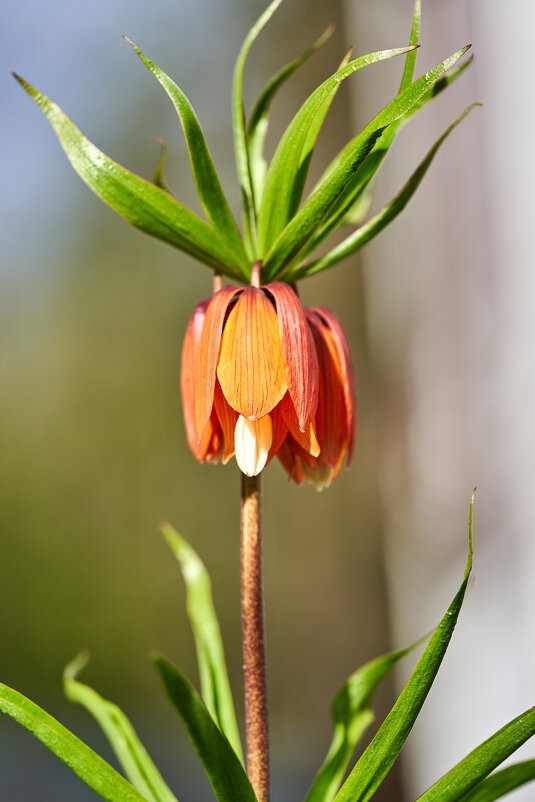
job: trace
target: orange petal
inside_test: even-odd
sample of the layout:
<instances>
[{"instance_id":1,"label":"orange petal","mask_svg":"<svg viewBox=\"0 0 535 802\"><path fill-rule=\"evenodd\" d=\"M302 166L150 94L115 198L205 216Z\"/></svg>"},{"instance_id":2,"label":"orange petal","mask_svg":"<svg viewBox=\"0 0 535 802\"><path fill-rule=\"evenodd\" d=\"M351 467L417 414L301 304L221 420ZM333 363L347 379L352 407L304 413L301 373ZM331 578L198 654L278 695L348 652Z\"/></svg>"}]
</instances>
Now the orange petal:
<instances>
[{"instance_id":1,"label":"orange petal","mask_svg":"<svg viewBox=\"0 0 535 802\"><path fill-rule=\"evenodd\" d=\"M320 461L330 468L337 469L347 453L350 437L350 420L351 412L347 406L348 389L347 382L347 364L340 357L339 343L335 334L316 310L308 309L307 318L311 325L317 350L320 373L320 381L318 407L316 417L317 433L321 448Z\"/></svg>"},{"instance_id":2,"label":"orange petal","mask_svg":"<svg viewBox=\"0 0 535 802\"><path fill-rule=\"evenodd\" d=\"M287 390L276 313L273 305L261 289L249 287L242 292L226 321L221 339L221 346L217 368L217 375L224 395L229 404L244 417L253 421L272 411Z\"/></svg>"},{"instance_id":3,"label":"orange petal","mask_svg":"<svg viewBox=\"0 0 535 802\"><path fill-rule=\"evenodd\" d=\"M304 431L300 430L298 421L295 409L288 392L286 393L277 408L281 413L290 433L303 449L313 456L317 457L320 453L320 446L317 439L314 421L308 424Z\"/></svg>"},{"instance_id":4,"label":"orange petal","mask_svg":"<svg viewBox=\"0 0 535 802\"><path fill-rule=\"evenodd\" d=\"M303 470L301 460L295 453L286 440L279 450L277 455L281 463L288 474L289 478L293 480L297 485L301 485L303 481Z\"/></svg>"},{"instance_id":5,"label":"orange petal","mask_svg":"<svg viewBox=\"0 0 535 802\"><path fill-rule=\"evenodd\" d=\"M316 351L311 333L305 317L304 311L296 294L290 286L283 282L274 282L262 288L267 291L274 297L276 305L280 339L288 391L296 412L299 428L304 431L313 419L317 408L319 375Z\"/></svg>"},{"instance_id":6,"label":"orange petal","mask_svg":"<svg viewBox=\"0 0 535 802\"><path fill-rule=\"evenodd\" d=\"M214 393L214 408L222 430L224 447L223 448L222 463L225 464L233 457L235 452L234 435L238 413L230 407L223 395L219 382L216 382Z\"/></svg>"},{"instance_id":7,"label":"orange petal","mask_svg":"<svg viewBox=\"0 0 535 802\"><path fill-rule=\"evenodd\" d=\"M345 332L337 317L328 308L318 307L311 310L317 312L330 329L338 356L339 364L342 374L345 400L348 432L348 446L347 467L349 467L353 453L357 419L356 399L354 377L351 355L349 346Z\"/></svg>"},{"instance_id":8,"label":"orange petal","mask_svg":"<svg viewBox=\"0 0 535 802\"><path fill-rule=\"evenodd\" d=\"M212 297L208 303L198 346L198 361L196 379L195 423L199 440L208 422L212 411L216 378L216 370L223 327L228 307L235 295L242 291L237 287L230 285L224 287Z\"/></svg>"},{"instance_id":9,"label":"orange petal","mask_svg":"<svg viewBox=\"0 0 535 802\"><path fill-rule=\"evenodd\" d=\"M280 404L275 407L275 408L271 414L272 422L272 443L266 466L280 449L288 433L288 427L284 420L284 419L280 410Z\"/></svg>"}]
</instances>

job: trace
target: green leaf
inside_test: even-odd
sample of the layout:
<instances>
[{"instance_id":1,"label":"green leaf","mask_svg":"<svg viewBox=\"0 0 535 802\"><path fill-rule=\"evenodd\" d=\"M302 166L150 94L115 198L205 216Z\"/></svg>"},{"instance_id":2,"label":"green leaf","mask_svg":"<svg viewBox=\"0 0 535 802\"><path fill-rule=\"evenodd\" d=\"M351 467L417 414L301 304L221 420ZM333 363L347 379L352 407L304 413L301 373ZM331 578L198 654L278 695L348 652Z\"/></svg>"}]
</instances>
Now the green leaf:
<instances>
[{"instance_id":1,"label":"green leaf","mask_svg":"<svg viewBox=\"0 0 535 802\"><path fill-rule=\"evenodd\" d=\"M228 266L227 256L210 227L203 221L160 188L132 173L108 157L88 140L56 104L17 75L14 76L44 112L55 131L73 167L89 187L104 201L129 222L141 230L165 241L223 273L234 278L240 278L241 274Z\"/></svg>"},{"instance_id":2,"label":"green leaf","mask_svg":"<svg viewBox=\"0 0 535 802\"><path fill-rule=\"evenodd\" d=\"M414 105L469 48L465 47L422 76L393 100L375 117L353 141L351 151L328 178L315 190L292 220L288 224L269 251L264 263L264 272L266 280L272 280L283 272L284 268L301 249L314 233L339 197L385 128L406 114Z\"/></svg>"},{"instance_id":3,"label":"green leaf","mask_svg":"<svg viewBox=\"0 0 535 802\"><path fill-rule=\"evenodd\" d=\"M474 103L465 110L444 132L434 144L418 167L397 195L381 211L325 255L296 269L291 275L294 280L319 272L339 262L364 246L401 213L417 189L440 147L447 137L472 109L482 104Z\"/></svg>"},{"instance_id":4,"label":"green leaf","mask_svg":"<svg viewBox=\"0 0 535 802\"><path fill-rule=\"evenodd\" d=\"M248 277L250 271L248 260L239 231L222 190L203 132L190 101L172 79L149 59L142 52L126 35L125 40L130 44L140 59L158 80L172 101L181 123L189 153L192 170L200 200L211 225L233 266L242 272L244 277Z\"/></svg>"},{"instance_id":5,"label":"green leaf","mask_svg":"<svg viewBox=\"0 0 535 802\"><path fill-rule=\"evenodd\" d=\"M264 255L291 218L297 207L303 190L309 163L319 130L330 104L342 81L358 70L369 65L407 52L407 47L367 54L349 62L339 69L316 89L303 104L290 123L281 139L267 172L258 219L259 252Z\"/></svg>"},{"instance_id":6,"label":"green leaf","mask_svg":"<svg viewBox=\"0 0 535 802\"><path fill-rule=\"evenodd\" d=\"M335 725L332 741L326 758L306 798L306 802L331 802L339 789L352 756L365 730L374 719L371 703L372 696L378 684L399 660L421 644L421 639L408 648L384 655L369 662L352 674L333 700L331 706L331 714Z\"/></svg>"},{"instance_id":7,"label":"green leaf","mask_svg":"<svg viewBox=\"0 0 535 802\"><path fill-rule=\"evenodd\" d=\"M219 802L258 802L243 766L225 735L219 729L197 692L184 676L170 663L162 657L156 657L155 664L163 682L168 696L180 715L186 727L191 740L197 752Z\"/></svg>"},{"instance_id":8,"label":"green leaf","mask_svg":"<svg viewBox=\"0 0 535 802\"><path fill-rule=\"evenodd\" d=\"M46 712L21 694L0 682L0 710L9 715L33 734L59 758L106 802L149 802L105 761L72 733Z\"/></svg>"},{"instance_id":9,"label":"green leaf","mask_svg":"<svg viewBox=\"0 0 535 802\"><path fill-rule=\"evenodd\" d=\"M158 187L162 189L167 193L172 195L164 177L164 172L167 156L167 146L164 140L158 137L157 142L160 147L160 154L153 177L153 183Z\"/></svg>"},{"instance_id":10,"label":"green leaf","mask_svg":"<svg viewBox=\"0 0 535 802\"><path fill-rule=\"evenodd\" d=\"M334 25L330 25L316 41L304 53L281 69L266 85L256 103L250 117L247 133L247 145L255 207L259 207L267 165L263 156L263 149L268 126L269 112L271 104L277 91L291 75L329 39L334 30Z\"/></svg>"},{"instance_id":11,"label":"green leaf","mask_svg":"<svg viewBox=\"0 0 535 802\"><path fill-rule=\"evenodd\" d=\"M66 695L71 701L83 705L95 718L107 737L128 779L144 796L150 802L178 802L168 787L140 741L131 723L118 706L104 699L94 690L76 679L77 674L86 666L88 659L87 654L81 654L66 667L64 674L64 688Z\"/></svg>"},{"instance_id":12,"label":"green leaf","mask_svg":"<svg viewBox=\"0 0 535 802\"><path fill-rule=\"evenodd\" d=\"M455 800L478 799L477 796L462 796L472 789L495 768L520 747L526 741L535 734L535 707L532 707L502 728L474 750L423 794L419 798L419 802L451 802Z\"/></svg>"},{"instance_id":13,"label":"green leaf","mask_svg":"<svg viewBox=\"0 0 535 802\"><path fill-rule=\"evenodd\" d=\"M409 734L435 678L453 633L463 601L472 567L472 527L474 492L470 503L469 526L469 551L463 581L449 608L433 634L410 678L382 725L356 764L340 791L335 798L336 802L365 802L371 798L394 763Z\"/></svg>"},{"instance_id":14,"label":"green leaf","mask_svg":"<svg viewBox=\"0 0 535 802\"><path fill-rule=\"evenodd\" d=\"M187 608L195 641L199 671L202 698L212 717L231 744L240 761L244 762L232 695L230 687L219 625L213 603L210 578L203 563L194 550L169 524L165 523L162 527L162 531L181 568L187 592Z\"/></svg>"},{"instance_id":15,"label":"green leaf","mask_svg":"<svg viewBox=\"0 0 535 802\"><path fill-rule=\"evenodd\" d=\"M502 797L521 786L535 779L535 759L525 761L511 765L491 775L476 785L474 789L463 796L460 802L491 802Z\"/></svg>"},{"instance_id":16,"label":"green leaf","mask_svg":"<svg viewBox=\"0 0 535 802\"><path fill-rule=\"evenodd\" d=\"M273 0L248 33L241 48L234 68L233 85L233 126L236 162L238 177L242 192L246 241L249 248L249 255L252 260L257 259L256 231L256 214L247 141L245 117L243 98L243 81L245 64L252 45L262 30L280 5L283 0Z\"/></svg>"},{"instance_id":17,"label":"green leaf","mask_svg":"<svg viewBox=\"0 0 535 802\"><path fill-rule=\"evenodd\" d=\"M400 93L409 87L413 81L417 55L416 49L407 53L404 70L400 86ZM419 45L420 30L421 24L421 0L415 0L412 19L409 41L409 45L414 47Z\"/></svg>"}]
</instances>

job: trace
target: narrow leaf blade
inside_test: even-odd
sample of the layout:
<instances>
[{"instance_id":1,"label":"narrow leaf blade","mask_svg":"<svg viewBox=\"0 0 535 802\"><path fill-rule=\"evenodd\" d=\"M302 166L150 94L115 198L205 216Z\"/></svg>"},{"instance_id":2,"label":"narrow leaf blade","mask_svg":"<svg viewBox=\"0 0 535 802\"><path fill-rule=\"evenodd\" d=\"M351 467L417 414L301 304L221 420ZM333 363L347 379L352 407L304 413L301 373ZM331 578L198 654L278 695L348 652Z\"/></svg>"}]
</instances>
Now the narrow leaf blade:
<instances>
[{"instance_id":1,"label":"narrow leaf blade","mask_svg":"<svg viewBox=\"0 0 535 802\"><path fill-rule=\"evenodd\" d=\"M202 763L219 802L258 802L256 797L243 766L226 737L219 729L196 691L182 674L171 664L162 657L157 657L154 662L163 682L168 696L182 718L192 742Z\"/></svg>"},{"instance_id":2,"label":"narrow leaf blade","mask_svg":"<svg viewBox=\"0 0 535 802\"><path fill-rule=\"evenodd\" d=\"M440 147L449 135L472 110L481 104L474 103L465 110L443 133L428 152L423 160L397 195L379 212L365 224L355 231L338 245L322 257L299 268L293 273L293 280L319 272L339 262L364 246L401 213L417 189Z\"/></svg>"},{"instance_id":3,"label":"narrow leaf blade","mask_svg":"<svg viewBox=\"0 0 535 802\"><path fill-rule=\"evenodd\" d=\"M208 219L222 246L235 267L243 272L244 277L248 275L248 262L240 234L225 197L206 142L203 131L190 102L182 91L167 74L151 61L128 37L124 37L134 50L140 59L153 74L171 99L180 120L188 149L193 174L200 199Z\"/></svg>"},{"instance_id":4,"label":"narrow leaf blade","mask_svg":"<svg viewBox=\"0 0 535 802\"><path fill-rule=\"evenodd\" d=\"M273 0L248 33L241 48L235 65L233 79L233 125L235 153L238 177L241 188L244 207L244 216L246 239L249 249L249 256L253 259L257 259L256 232L256 213L247 143L245 115L243 99L243 81L245 64L252 45L257 37L280 5L283 0Z\"/></svg>"},{"instance_id":5,"label":"narrow leaf blade","mask_svg":"<svg viewBox=\"0 0 535 802\"><path fill-rule=\"evenodd\" d=\"M118 706L104 699L94 690L76 679L77 674L84 668L88 661L87 655L81 654L66 667L64 674L64 688L66 696L73 702L83 705L94 717L101 727L108 739L125 774L135 788L139 790L149 802L177 802L176 798L169 789L138 737L131 723Z\"/></svg>"},{"instance_id":6,"label":"narrow leaf blade","mask_svg":"<svg viewBox=\"0 0 535 802\"><path fill-rule=\"evenodd\" d=\"M456 799L466 800L464 795L472 789L492 771L531 737L535 734L535 707L532 707L502 728L474 750L423 794L417 802L449 802ZM475 797L468 796L468 800Z\"/></svg>"},{"instance_id":7,"label":"narrow leaf blade","mask_svg":"<svg viewBox=\"0 0 535 802\"><path fill-rule=\"evenodd\" d=\"M352 150L327 179L315 190L292 220L288 224L274 244L265 259L264 268L266 279L271 280L282 273L285 267L307 242L340 196L358 168L371 150L377 139L389 125L405 115L414 105L466 51L467 47L454 54L421 77L386 106L363 130L352 142Z\"/></svg>"},{"instance_id":8,"label":"narrow leaf blade","mask_svg":"<svg viewBox=\"0 0 535 802\"><path fill-rule=\"evenodd\" d=\"M474 789L463 796L461 802L493 802L497 799L501 798L510 792L535 779L535 759L525 761L511 765L491 775L476 785Z\"/></svg>"},{"instance_id":9,"label":"narrow leaf blade","mask_svg":"<svg viewBox=\"0 0 535 802\"><path fill-rule=\"evenodd\" d=\"M149 802L105 761L72 733L46 712L23 695L0 682L0 710L10 716L32 733L106 802Z\"/></svg>"},{"instance_id":10,"label":"narrow leaf blade","mask_svg":"<svg viewBox=\"0 0 535 802\"><path fill-rule=\"evenodd\" d=\"M352 674L333 700L331 707L331 713L335 725L332 741L326 758L306 798L306 802L332 802L342 782L353 754L365 730L374 719L371 703L372 696L378 684L389 671L405 656L418 646L421 640L405 649L384 655L369 662Z\"/></svg>"},{"instance_id":11,"label":"narrow leaf blade","mask_svg":"<svg viewBox=\"0 0 535 802\"><path fill-rule=\"evenodd\" d=\"M410 678L382 725L358 761L348 778L335 798L336 802L366 802L371 798L394 763L421 709L438 671L454 630L464 598L472 567L472 525L474 494L470 503L469 526L469 551L463 581L449 608L433 634Z\"/></svg>"},{"instance_id":12,"label":"narrow leaf blade","mask_svg":"<svg viewBox=\"0 0 535 802\"><path fill-rule=\"evenodd\" d=\"M237 277L237 273L228 267L226 255L210 227L202 220L160 188L132 173L108 157L88 140L56 104L21 78L14 76L44 112L55 131L73 167L88 186L104 201L130 223L149 234L163 240L227 275Z\"/></svg>"},{"instance_id":13,"label":"narrow leaf blade","mask_svg":"<svg viewBox=\"0 0 535 802\"><path fill-rule=\"evenodd\" d=\"M210 579L205 566L192 547L167 523L162 525L162 533L178 561L186 587L187 595L187 609L195 641L199 671L202 698L212 717L231 744L240 761L244 762L232 695L228 675L219 625L213 602Z\"/></svg>"},{"instance_id":14,"label":"narrow leaf blade","mask_svg":"<svg viewBox=\"0 0 535 802\"><path fill-rule=\"evenodd\" d=\"M263 149L267 131L270 106L278 90L304 62L314 54L330 37L335 29L332 24L323 33L308 49L293 61L282 68L267 84L261 93L251 113L247 133L247 143L251 173L252 186L255 203L255 208L259 207L265 174L267 167L263 154Z\"/></svg>"},{"instance_id":15,"label":"narrow leaf blade","mask_svg":"<svg viewBox=\"0 0 535 802\"><path fill-rule=\"evenodd\" d=\"M303 104L287 128L278 146L267 173L258 220L259 253L265 254L289 221L299 201L305 181L308 166L319 130L319 125L314 123L317 119L321 123L341 82L358 70L371 64L400 55L407 52L407 47L367 54L351 61L338 70L318 87Z\"/></svg>"}]
</instances>

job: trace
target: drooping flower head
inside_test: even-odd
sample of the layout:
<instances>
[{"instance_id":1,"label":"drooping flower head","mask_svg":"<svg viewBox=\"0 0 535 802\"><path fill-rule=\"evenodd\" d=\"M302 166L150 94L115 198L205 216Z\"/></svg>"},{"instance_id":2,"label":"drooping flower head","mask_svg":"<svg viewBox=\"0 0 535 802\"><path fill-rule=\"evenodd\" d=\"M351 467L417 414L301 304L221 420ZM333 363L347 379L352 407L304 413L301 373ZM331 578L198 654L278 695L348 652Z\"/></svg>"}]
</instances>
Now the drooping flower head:
<instances>
[{"instance_id":1,"label":"drooping flower head","mask_svg":"<svg viewBox=\"0 0 535 802\"><path fill-rule=\"evenodd\" d=\"M202 462L228 462L234 455L242 472L250 476L257 475L276 454L291 478L299 484L306 478L320 489L329 484L339 471L347 454L348 463L352 455L356 418L352 367L347 341L341 325L331 311L320 308L303 309L294 290L282 281L262 286L238 287L230 285L223 287L212 298L197 305L188 325L182 353L181 383L187 438L195 457Z\"/></svg>"}]
</instances>

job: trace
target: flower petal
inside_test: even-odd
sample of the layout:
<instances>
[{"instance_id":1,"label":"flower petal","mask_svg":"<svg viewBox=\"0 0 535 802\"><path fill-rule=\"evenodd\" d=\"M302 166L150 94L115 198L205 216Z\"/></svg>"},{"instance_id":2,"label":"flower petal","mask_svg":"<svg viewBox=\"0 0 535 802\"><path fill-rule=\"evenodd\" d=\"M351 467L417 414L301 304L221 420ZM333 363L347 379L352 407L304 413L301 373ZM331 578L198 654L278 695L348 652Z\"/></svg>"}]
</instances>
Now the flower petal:
<instances>
[{"instance_id":1,"label":"flower petal","mask_svg":"<svg viewBox=\"0 0 535 802\"><path fill-rule=\"evenodd\" d=\"M234 435L238 414L227 402L220 387L219 382L216 381L214 393L214 409L221 427L223 436L223 448L222 463L225 464L234 456L235 452Z\"/></svg>"},{"instance_id":2,"label":"flower petal","mask_svg":"<svg viewBox=\"0 0 535 802\"><path fill-rule=\"evenodd\" d=\"M243 291L232 309L224 326L217 369L217 375L224 395L229 404L244 417L251 421L255 421L273 410L284 394L287 388L276 313L273 305L261 289L250 287Z\"/></svg>"},{"instance_id":3,"label":"flower petal","mask_svg":"<svg viewBox=\"0 0 535 802\"><path fill-rule=\"evenodd\" d=\"M280 448L277 455L281 463L288 474L289 478L293 480L297 485L301 485L303 481L303 471L301 459L295 453L289 444L287 439Z\"/></svg>"},{"instance_id":4,"label":"flower petal","mask_svg":"<svg viewBox=\"0 0 535 802\"><path fill-rule=\"evenodd\" d=\"M348 450L350 439L350 426L351 412L346 405L349 392L347 382L347 366L345 359L341 359L338 339L320 314L320 310L307 309L307 317L312 329L317 351L321 378L316 419L317 434L321 449L320 460L327 466L338 472Z\"/></svg>"},{"instance_id":5,"label":"flower petal","mask_svg":"<svg viewBox=\"0 0 535 802\"><path fill-rule=\"evenodd\" d=\"M280 410L280 404L278 404L270 415L272 419L272 443L266 466L278 452L284 442L288 433L288 427Z\"/></svg>"},{"instance_id":6,"label":"flower petal","mask_svg":"<svg viewBox=\"0 0 535 802\"><path fill-rule=\"evenodd\" d=\"M319 374L317 357L313 339L300 302L294 290L285 282L274 282L262 287L274 297L276 305L280 339L289 394L295 408L300 430L304 431L313 419L317 408Z\"/></svg>"},{"instance_id":7,"label":"flower petal","mask_svg":"<svg viewBox=\"0 0 535 802\"><path fill-rule=\"evenodd\" d=\"M262 471L266 464L271 446L272 440L272 423L270 415L266 415L254 421L248 420L240 414L236 423L234 440L236 452L236 459L239 469L247 476L256 476Z\"/></svg>"},{"instance_id":8,"label":"flower petal","mask_svg":"<svg viewBox=\"0 0 535 802\"><path fill-rule=\"evenodd\" d=\"M208 303L198 347L198 360L196 384L195 420L198 440L200 438L208 422L212 411L216 378L216 371L223 327L228 307L235 295L241 292L241 288L229 285L224 287L213 296Z\"/></svg>"},{"instance_id":9,"label":"flower petal","mask_svg":"<svg viewBox=\"0 0 535 802\"><path fill-rule=\"evenodd\" d=\"M342 372L348 431L348 444L347 467L350 467L354 446L357 418L355 387L351 355L346 335L344 330L338 319L331 310L323 307L315 307L310 310L315 311L330 328L333 338L333 342L338 355L339 366Z\"/></svg>"},{"instance_id":10,"label":"flower petal","mask_svg":"<svg viewBox=\"0 0 535 802\"><path fill-rule=\"evenodd\" d=\"M299 425L295 409L288 392L286 393L277 408L281 413L290 433L297 443L306 451L316 458L320 453L320 446L316 434L314 421L310 422L304 431L301 431Z\"/></svg>"}]
</instances>

